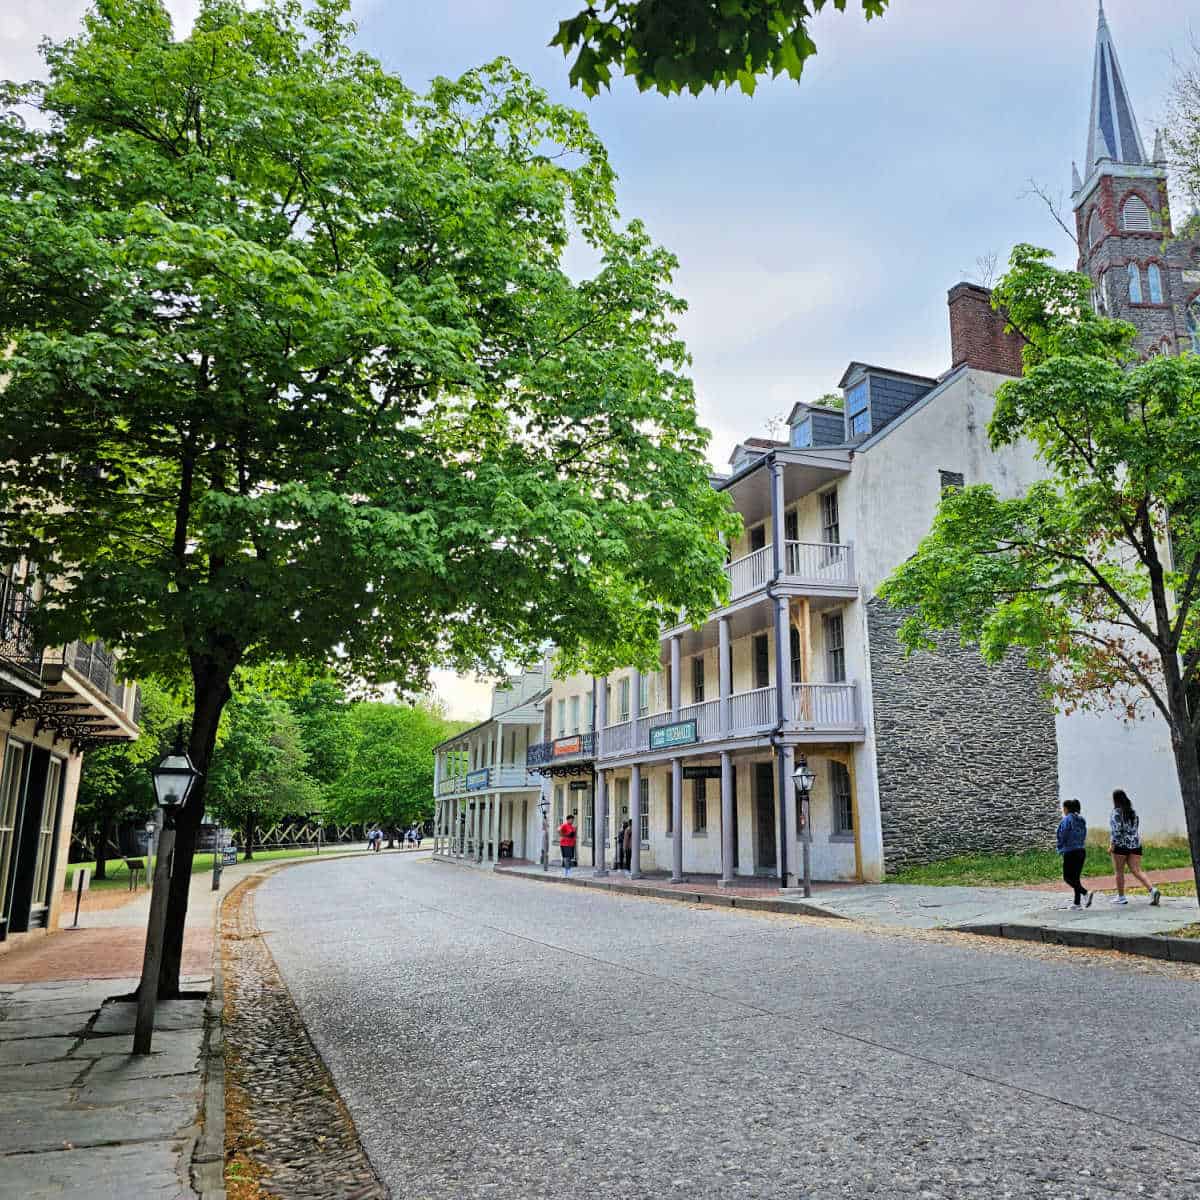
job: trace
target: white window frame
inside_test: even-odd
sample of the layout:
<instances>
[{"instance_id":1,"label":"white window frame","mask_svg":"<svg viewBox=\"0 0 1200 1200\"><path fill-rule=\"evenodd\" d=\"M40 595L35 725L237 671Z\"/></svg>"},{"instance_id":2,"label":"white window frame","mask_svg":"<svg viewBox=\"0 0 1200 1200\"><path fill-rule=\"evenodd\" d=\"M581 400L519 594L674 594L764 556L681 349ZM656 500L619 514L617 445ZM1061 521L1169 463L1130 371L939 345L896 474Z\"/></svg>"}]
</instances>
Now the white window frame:
<instances>
[{"instance_id":1,"label":"white window frame","mask_svg":"<svg viewBox=\"0 0 1200 1200\"><path fill-rule=\"evenodd\" d=\"M51 897L50 892L52 882L50 875L53 858L66 762L60 757L51 755L48 766L39 829L39 835L34 874L33 905L38 908L49 907Z\"/></svg>"},{"instance_id":2,"label":"white window frame","mask_svg":"<svg viewBox=\"0 0 1200 1200\"><path fill-rule=\"evenodd\" d=\"M13 857L15 853L15 839L17 819L28 758L29 746L24 742L10 736L5 740L0 761L0 920L7 919L9 915L7 904Z\"/></svg>"},{"instance_id":3,"label":"white window frame","mask_svg":"<svg viewBox=\"0 0 1200 1200\"><path fill-rule=\"evenodd\" d=\"M854 837L854 818L853 785L849 770L844 764L832 759L829 765L831 808L831 841L852 841ZM843 820L844 815L849 819Z\"/></svg>"},{"instance_id":4,"label":"white window frame","mask_svg":"<svg viewBox=\"0 0 1200 1200\"><path fill-rule=\"evenodd\" d=\"M828 614L823 617L827 682L846 682L845 655L845 625L843 612L839 610ZM836 630L837 637L832 636Z\"/></svg>"},{"instance_id":5,"label":"white window frame","mask_svg":"<svg viewBox=\"0 0 1200 1200\"><path fill-rule=\"evenodd\" d=\"M1137 263L1131 262L1126 265L1129 290L1130 304L1143 304L1140 268Z\"/></svg>"},{"instance_id":6,"label":"white window frame","mask_svg":"<svg viewBox=\"0 0 1200 1200\"><path fill-rule=\"evenodd\" d=\"M630 676L623 676L618 683L618 723L623 723L631 720L631 680Z\"/></svg>"}]
</instances>

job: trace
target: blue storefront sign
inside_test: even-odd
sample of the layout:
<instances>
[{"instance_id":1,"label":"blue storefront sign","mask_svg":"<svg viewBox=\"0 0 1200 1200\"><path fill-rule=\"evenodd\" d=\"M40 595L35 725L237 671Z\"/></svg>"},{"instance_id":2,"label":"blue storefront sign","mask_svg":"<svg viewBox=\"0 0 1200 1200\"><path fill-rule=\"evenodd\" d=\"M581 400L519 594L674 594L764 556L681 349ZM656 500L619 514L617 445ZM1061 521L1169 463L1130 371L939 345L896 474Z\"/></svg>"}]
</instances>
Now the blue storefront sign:
<instances>
[{"instance_id":1,"label":"blue storefront sign","mask_svg":"<svg viewBox=\"0 0 1200 1200\"><path fill-rule=\"evenodd\" d=\"M466 776L466 788L468 791L486 789L489 781L489 770L486 768L470 772Z\"/></svg>"},{"instance_id":2,"label":"blue storefront sign","mask_svg":"<svg viewBox=\"0 0 1200 1200\"><path fill-rule=\"evenodd\" d=\"M656 750L697 743L697 724L694 719L650 729L650 749Z\"/></svg>"}]
</instances>

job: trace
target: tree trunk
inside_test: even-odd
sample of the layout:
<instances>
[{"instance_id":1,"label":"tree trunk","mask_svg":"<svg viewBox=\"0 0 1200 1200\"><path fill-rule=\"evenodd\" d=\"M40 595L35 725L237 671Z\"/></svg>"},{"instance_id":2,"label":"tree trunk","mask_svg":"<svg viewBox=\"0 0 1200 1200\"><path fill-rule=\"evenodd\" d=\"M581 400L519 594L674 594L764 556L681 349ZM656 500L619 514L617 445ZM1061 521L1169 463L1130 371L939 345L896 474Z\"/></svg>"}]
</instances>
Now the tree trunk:
<instances>
[{"instance_id":1,"label":"tree trunk","mask_svg":"<svg viewBox=\"0 0 1200 1200\"><path fill-rule=\"evenodd\" d=\"M199 825L203 816L207 774L211 761L221 712L231 695L229 684L236 661L236 654L227 662L193 661L194 699L189 754L196 769L201 773L183 811L177 816L173 866L165 923L164 944L159 977L159 999L169 999L179 995L183 947L192 867Z\"/></svg>"},{"instance_id":2,"label":"tree trunk","mask_svg":"<svg viewBox=\"0 0 1200 1200\"><path fill-rule=\"evenodd\" d=\"M94 878L98 880L107 880L107 848L110 838L113 822L111 813L106 809L102 814L96 852L96 858Z\"/></svg>"},{"instance_id":3,"label":"tree trunk","mask_svg":"<svg viewBox=\"0 0 1200 1200\"><path fill-rule=\"evenodd\" d=\"M1198 894L1200 898L1200 759L1198 755L1196 742L1191 734L1189 722L1185 721L1175 723L1183 728L1172 728L1172 741L1188 836L1190 854Z\"/></svg>"},{"instance_id":4,"label":"tree trunk","mask_svg":"<svg viewBox=\"0 0 1200 1200\"><path fill-rule=\"evenodd\" d=\"M243 830L244 838L244 846L243 861L251 861L253 858L252 849L256 824L254 815L252 814L247 817Z\"/></svg>"}]
</instances>

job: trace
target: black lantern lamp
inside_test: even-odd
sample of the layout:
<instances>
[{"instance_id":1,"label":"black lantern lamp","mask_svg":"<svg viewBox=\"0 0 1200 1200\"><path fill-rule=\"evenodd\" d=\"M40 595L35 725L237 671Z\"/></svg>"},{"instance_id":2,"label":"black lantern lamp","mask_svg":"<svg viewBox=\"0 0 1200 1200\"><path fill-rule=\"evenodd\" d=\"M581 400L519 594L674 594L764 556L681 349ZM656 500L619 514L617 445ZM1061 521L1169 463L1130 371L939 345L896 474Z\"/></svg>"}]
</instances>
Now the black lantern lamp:
<instances>
[{"instance_id":1,"label":"black lantern lamp","mask_svg":"<svg viewBox=\"0 0 1200 1200\"><path fill-rule=\"evenodd\" d=\"M164 810L164 824L172 828L175 814L184 807L200 774L194 766L183 745L183 729L181 724L177 731L174 748L151 771L156 802Z\"/></svg>"},{"instance_id":2,"label":"black lantern lamp","mask_svg":"<svg viewBox=\"0 0 1200 1200\"><path fill-rule=\"evenodd\" d=\"M805 755L800 755L797 759L793 777L794 784L802 799L810 793L815 782L815 775L809 767Z\"/></svg>"}]
</instances>

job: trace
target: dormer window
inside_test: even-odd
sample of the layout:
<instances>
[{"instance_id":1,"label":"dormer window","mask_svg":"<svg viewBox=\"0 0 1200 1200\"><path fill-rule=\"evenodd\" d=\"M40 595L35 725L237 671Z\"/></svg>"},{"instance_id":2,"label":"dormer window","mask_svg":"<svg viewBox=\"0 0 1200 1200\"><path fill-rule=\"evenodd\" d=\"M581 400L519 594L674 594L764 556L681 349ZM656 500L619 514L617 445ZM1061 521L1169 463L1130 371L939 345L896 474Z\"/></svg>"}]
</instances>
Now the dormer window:
<instances>
[{"instance_id":1,"label":"dormer window","mask_svg":"<svg viewBox=\"0 0 1200 1200\"><path fill-rule=\"evenodd\" d=\"M846 392L846 408L849 425L849 432L851 437L866 435L871 431L871 423L869 407L869 388L868 381L864 379Z\"/></svg>"},{"instance_id":2,"label":"dormer window","mask_svg":"<svg viewBox=\"0 0 1200 1200\"><path fill-rule=\"evenodd\" d=\"M794 448L805 448L813 446L813 433L812 418L808 417L793 426L791 432L791 443Z\"/></svg>"}]
</instances>

